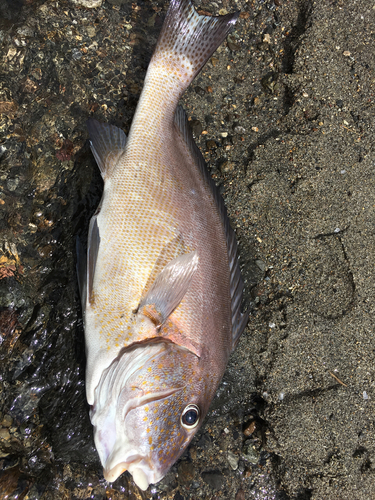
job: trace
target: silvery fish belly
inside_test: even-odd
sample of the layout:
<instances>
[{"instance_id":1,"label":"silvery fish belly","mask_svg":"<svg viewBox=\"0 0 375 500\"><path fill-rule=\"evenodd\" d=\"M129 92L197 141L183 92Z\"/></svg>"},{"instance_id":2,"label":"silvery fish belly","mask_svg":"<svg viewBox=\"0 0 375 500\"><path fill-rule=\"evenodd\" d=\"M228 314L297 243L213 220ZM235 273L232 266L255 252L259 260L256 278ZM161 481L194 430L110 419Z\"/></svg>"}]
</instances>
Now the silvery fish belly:
<instances>
[{"instance_id":1,"label":"silvery fish belly","mask_svg":"<svg viewBox=\"0 0 375 500\"><path fill-rule=\"evenodd\" d=\"M237 20L238 14L215 17L198 15L189 0L172 0L150 65L128 138L116 127L90 120L88 124L92 150L104 180L103 198L90 223L86 264L80 253L78 267L83 308L87 359L86 389L96 446L108 481L113 481L127 469L141 490L159 481L183 452L201 425L223 374L230 354L245 326L248 317L240 311L243 287L237 257L237 245L221 199L206 169L203 158L193 140L185 114L177 104L180 97Z\"/></svg>"}]
</instances>

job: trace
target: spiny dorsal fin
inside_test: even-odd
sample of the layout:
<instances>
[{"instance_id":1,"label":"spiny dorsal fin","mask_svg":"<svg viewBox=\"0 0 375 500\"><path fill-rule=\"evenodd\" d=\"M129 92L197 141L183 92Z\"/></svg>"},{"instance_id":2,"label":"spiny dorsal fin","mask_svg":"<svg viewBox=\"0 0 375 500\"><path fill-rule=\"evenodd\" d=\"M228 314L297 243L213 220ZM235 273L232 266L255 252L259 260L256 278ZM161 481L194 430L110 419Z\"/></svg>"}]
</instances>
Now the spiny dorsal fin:
<instances>
[{"instance_id":1,"label":"spiny dorsal fin","mask_svg":"<svg viewBox=\"0 0 375 500\"><path fill-rule=\"evenodd\" d=\"M89 119L87 122L87 126L90 138L90 147L101 172L103 179L105 179L116 164L120 156L124 153L126 142L126 136L124 132L116 126L99 122L93 119Z\"/></svg>"},{"instance_id":2,"label":"spiny dorsal fin","mask_svg":"<svg viewBox=\"0 0 375 500\"><path fill-rule=\"evenodd\" d=\"M241 312L241 305L243 297L243 283L239 265L237 243L234 231L231 227L230 223L224 203L219 191L209 173L204 159L193 138L191 130L189 126L186 114L182 107L178 106L175 115L175 124L179 132L186 144L201 175L203 180L211 191L222 220L226 237L227 249L231 275L230 280L231 305L232 319L232 348L234 349L245 327L248 320L248 312L244 313Z\"/></svg>"}]
</instances>

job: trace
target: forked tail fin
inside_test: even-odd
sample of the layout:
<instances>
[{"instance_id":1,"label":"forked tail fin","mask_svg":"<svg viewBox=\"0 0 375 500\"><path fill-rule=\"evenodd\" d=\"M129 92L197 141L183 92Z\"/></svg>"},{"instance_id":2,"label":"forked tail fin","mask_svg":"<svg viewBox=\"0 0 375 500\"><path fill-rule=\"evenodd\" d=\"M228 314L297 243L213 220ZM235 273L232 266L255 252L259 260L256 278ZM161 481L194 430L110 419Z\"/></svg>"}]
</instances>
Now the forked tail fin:
<instances>
[{"instance_id":1,"label":"forked tail fin","mask_svg":"<svg viewBox=\"0 0 375 500\"><path fill-rule=\"evenodd\" d=\"M209 58L226 37L236 22L240 12L217 17L199 15L195 10L190 0L171 0L170 4L151 63L159 68L177 77L184 91L204 65Z\"/></svg>"}]
</instances>

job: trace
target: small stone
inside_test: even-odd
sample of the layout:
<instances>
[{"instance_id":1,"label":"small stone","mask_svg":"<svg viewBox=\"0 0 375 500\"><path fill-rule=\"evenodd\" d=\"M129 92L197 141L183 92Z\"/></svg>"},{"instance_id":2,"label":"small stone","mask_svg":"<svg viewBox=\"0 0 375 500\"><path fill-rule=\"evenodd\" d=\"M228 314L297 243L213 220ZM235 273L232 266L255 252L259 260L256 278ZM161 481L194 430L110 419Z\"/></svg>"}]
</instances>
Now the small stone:
<instances>
[{"instance_id":1,"label":"small stone","mask_svg":"<svg viewBox=\"0 0 375 500\"><path fill-rule=\"evenodd\" d=\"M75 48L72 51L72 57L74 60L78 60L82 57L82 53L79 49Z\"/></svg>"},{"instance_id":2,"label":"small stone","mask_svg":"<svg viewBox=\"0 0 375 500\"><path fill-rule=\"evenodd\" d=\"M258 127L252 127L251 130L255 132L258 132L259 131Z\"/></svg>"},{"instance_id":3,"label":"small stone","mask_svg":"<svg viewBox=\"0 0 375 500\"><path fill-rule=\"evenodd\" d=\"M12 179L8 179L7 182L7 187L9 191L15 191L17 187L19 184L19 180L18 178L14 178Z\"/></svg>"},{"instance_id":4,"label":"small stone","mask_svg":"<svg viewBox=\"0 0 375 500\"><path fill-rule=\"evenodd\" d=\"M76 5L80 5L87 8L97 8L102 6L103 0L71 0L72 3Z\"/></svg>"},{"instance_id":5,"label":"small stone","mask_svg":"<svg viewBox=\"0 0 375 500\"><path fill-rule=\"evenodd\" d=\"M234 132L237 134L244 134L246 131L247 130L243 127L239 125L236 125L234 128Z\"/></svg>"},{"instance_id":6,"label":"small stone","mask_svg":"<svg viewBox=\"0 0 375 500\"><path fill-rule=\"evenodd\" d=\"M190 123L190 126L195 137L200 137L198 136L202 134L203 128L201 122L198 120L192 120L188 123Z\"/></svg>"},{"instance_id":7,"label":"small stone","mask_svg":"<svg viewBox=\"0 0 375 500\"><path fill-rule=\"evenodd\" d=\"M230 451L228 451L228 456L227 454L228 461L230 465L233 470L237 470L239 461L239 456Z\"/></svg>"},{"instance_id":8,"label":"small stone","mask_svg":"<svg viewBox=\"0 0 375 500\"><path fill-rule=\"evenodd\" d=\"M94 27L93 26L89 26L86 28L87 34L90 38L92 38L96 35L96 31Z\"/></svg>"},{"instance_id":9,"label":"small stone","mask_svg":"<svg viewBox=\"0 0 375 500\"><path fill-rule=\"evenodd\" d=\"M240 489L239 489L236 494L235 499L236 500L245 500L245 494L244 490Z\"/></svg>"},{"instance_id":10,"label":"small stone","mask_svg":"<svg viewBox=\"0 0 375 500\"><path fill-rule=\"evenodd\" d=\"M1 426L4 427L8 428L12 426L13 421L12 417L9 415L5 415L2 420L1 422Z\"/></svg>"},{"instance_id":11,"label":"small stone","mask_svg":"<svg viewBox=\"0 0 375 500\"><path fill-rule=\"evenodd\" d=\"M206 142L206 146L207 150L217 149L217 145L215 141L214 140L210 140Z\"/></svg>"},{"instance_id":12,"label":"small stone","mask_svg":"<svg viewBox=\"0 0 375 500\"><path fill-rule=\"evenodd\" d=\"M10 434L8 429L6 428L0 428L0 440L3 440L8 441L10 438Z\"/></svg>"},{"instance_id":13,"label":"small stone","mask_svg":"<svg viewBox=\"0 0 375 500\"><path fill-rule=\"evenodd\" d=\"M202 478L204 482L205 482L214 489L219 490L223 485L224 481L224 477L220 471L214 470L216 471L211 471L203 472L202 474Z\"/></svg>"},{"instance_id":14,"label":"small stone","mask_svg":"<svg viewBox=\"0 0 375 500\"><path fill-rule=\"evenodd\" d=\"M241 47L238 43L233 42L229 40L227 40L228 47L232 52L237 51L238 51L242 48Z\"/></svg>"},{"instance_id":15,"label":"small stone","mask_svg":"<svg viewBox=\"0 0 375 500\"><path fill-rule=\"evenodd\" d=\"M174 496L173 499L174 500L185 500L184 498L179 491L177 491Z\"/></svg>"},{"instance_id":16,"label":"small stone","mask_svg":"<svg viewBox=\"0 0 375 500\"><path fill-rule=\"evenodd\" d=\"M263 272L265 272L266 268L266 264L261 260L260 261L259 259L255 261L256 264L259 269Z\"/></svg>"},{"instance_id":17,"label":"small stone","mask_svg":"<svg viewBox=\"0 0 375 500\"><path fill-rule=\"evenodd\" d=\"M193 461L197 459L197 450L195 446L191 446L189 449L190 454L191 458Z\"/></svg>"},{"instance_id":18,"label":"small stone","mask_svg":"<svg viewBox=\"0 0 375 500\"><path fill-rule=\"evenodd\" d=\"M227 160L223 160L225 161L221 162L219 168L221 173L226 173L232 170L233 168L233 164Z\"/></svg>"},{"instance_id":19,"label":"small stone","mask_svg":"<svg viewBox=\"0 0 375 500\"><path fill-rule=\"evenodd\" d=\"M193 480L194 476L194 472L195 470L193 464L186 461L181 461L178 467L178 480L180 484L190 483Z\"/></svg>"},{"instance_id":20,"label":"small stone","mask_svg":"<svg viewBox=\"0 0 375 500\"><path fill-rule=\"evenodd\" d=\"M197 94L202 97L206 94L204 93L206 93L204 89L199 86L196 86L194 89Z\"/></svg>"},{"instance_id":21,"label":"small stone","mask_svg":"<svg viewBox=\"0 0 375 500\"><path fill-rule=\"evenodd\" d=\"M245 447L245 453L243 454L243 458L244 458L253 464L257 464L259 459L259 454L252 444L250 444L247 448L247 450Z\"/></svg>"},{"instance_id":22,"label":"small stone","mask_svg":"<svg viewBox=\"0 0 375 500\"><path fill-rule=\"evenodd\" d=\"M8 116L13 116L13 115L17 109L17 104L13 101L14 102L10 102L0 101L0 114L4 114Z\"/></svg>"},{"instance_id":23,"label":"small stone","mask_svg":"<svg viewBox=\"0 0 375 500\"><path fill-rule=\"evenodd\" d=\"M271 39L270 34L266 33L265 35L264 33L263 42L266 43L271 43Z\"/></svg>"},{"instance_id":24,"label":"small stone","mask_svg":"<svg viewBox=\"0 0 375 500\"><path fill-rule=\"evenodd\" d=\"M243 434L247 437L251 436L254 432L256 429L256 424L255 420L253 420L247 425L243 432Z\"/></svg>"}]
</instances>

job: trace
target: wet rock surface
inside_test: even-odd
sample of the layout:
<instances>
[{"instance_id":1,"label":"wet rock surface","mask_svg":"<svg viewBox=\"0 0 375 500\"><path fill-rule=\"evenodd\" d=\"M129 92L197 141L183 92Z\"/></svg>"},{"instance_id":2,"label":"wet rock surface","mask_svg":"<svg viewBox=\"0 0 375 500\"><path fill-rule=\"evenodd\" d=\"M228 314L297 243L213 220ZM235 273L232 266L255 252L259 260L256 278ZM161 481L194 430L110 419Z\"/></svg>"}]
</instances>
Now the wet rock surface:
<instances>
[{"instance_id":1,"label":"wet rock surface","mask_svg":"<svg viewBox=\"0 0 375 500\"><path fill-rule=\"evenodd\" d=\"M0 498L47 499L85 498L174 499L368 499L374 497L374 425L375 199L374 104L375 64L375 9L369 0L301 1L268 0L204 2L197 6L202 12L216 14L242 10L236 28L208 63L182 100L199 146L222 193L239 240L247 300L253 314L228 367L206 423L186 453L160 483L141 493L126 473L112 485L105 482L93 442L84 390L85 359L81 313L75 274L75 236L85 237L88 221L101 197L101 178L88 147L85 120L90 116L115 124L128 133L147 67L168 6L165 2L0 0L0 390Z\"/></svg>"}]
</instances>

